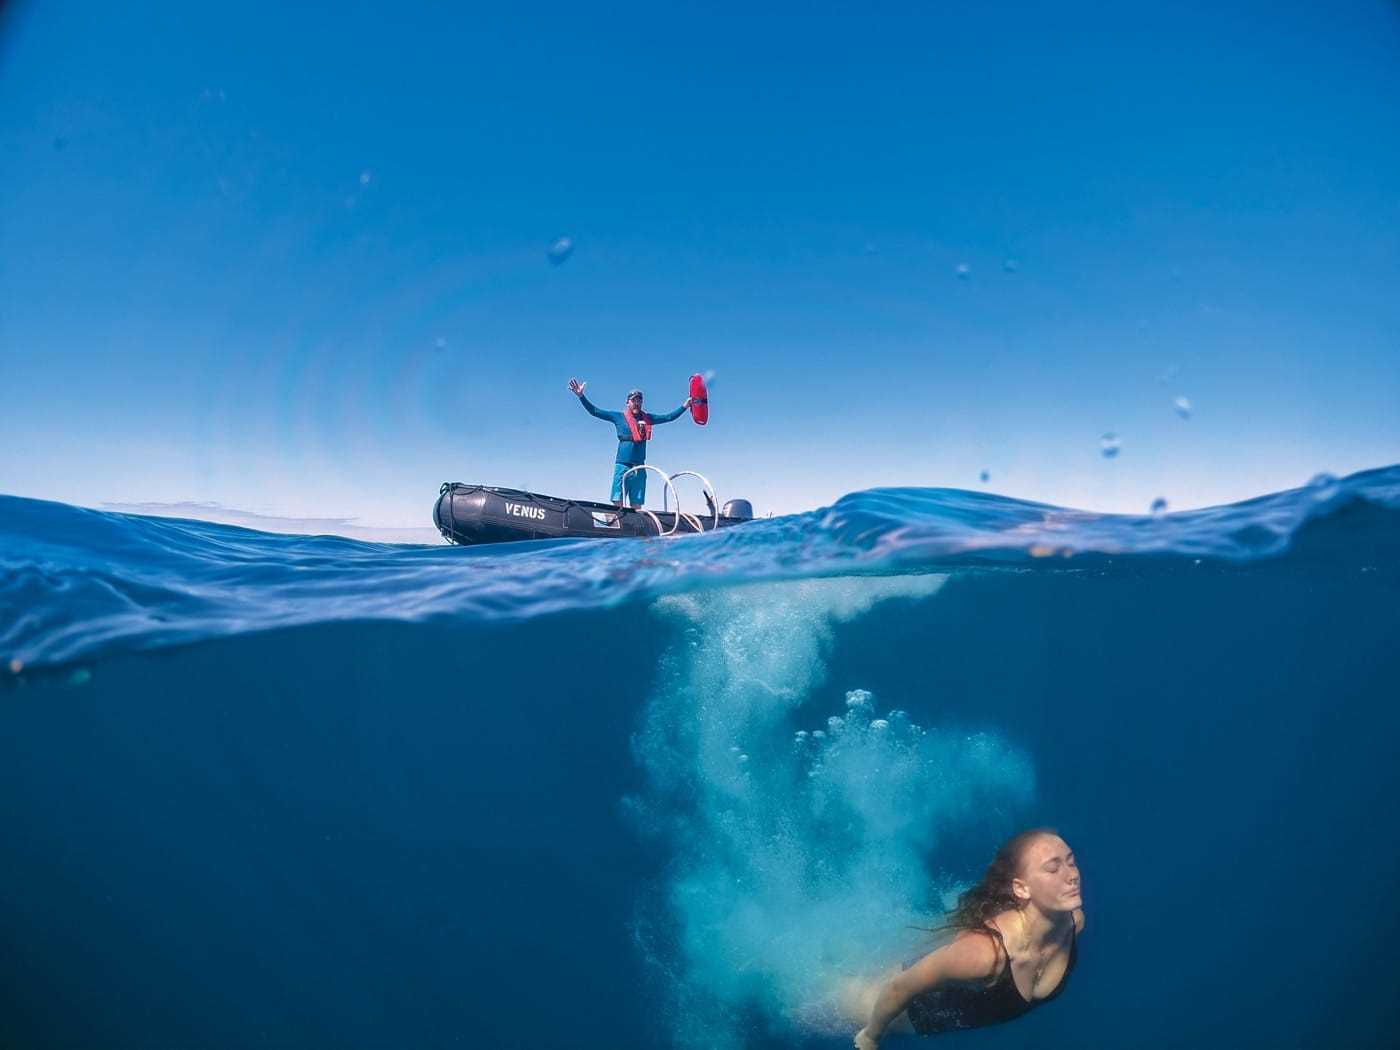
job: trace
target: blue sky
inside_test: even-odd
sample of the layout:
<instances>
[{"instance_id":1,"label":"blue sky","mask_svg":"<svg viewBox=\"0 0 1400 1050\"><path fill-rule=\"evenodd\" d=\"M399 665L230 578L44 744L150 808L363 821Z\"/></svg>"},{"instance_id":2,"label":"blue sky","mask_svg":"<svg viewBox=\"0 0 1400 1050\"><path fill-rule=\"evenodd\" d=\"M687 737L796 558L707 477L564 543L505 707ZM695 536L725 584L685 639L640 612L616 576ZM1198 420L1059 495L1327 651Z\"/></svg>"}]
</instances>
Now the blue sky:
<instances>
[{"instance_id":1,"label":"blue sky","mask_svg":"<svg viewBox=\"0 0 1400 1050\"><path fill-rule=\"evenodd\" d=\"M425 525L440 481L473 480L594 499L606 496L614 439L565 389L574 374L609 408L639 385L653 410L678 404L691 371L714 371L714 422L703 430L683 420L658 431L650 461L709 474L723 497L749 495L760 512L801 510L876 484L982 488L1069 505L1141 512L1159 495L1178 508L1227 501L1400 459L1400 14L1390 2L1330 4L828 5L325 5L8 5L0 34L0 492L83 503L207 500L268 515L347 516L382 525ZM561 234L576 240L574 256L552 267L545 250ZM1105 460L1098 441L1117 432L1122 454Z\"/></svg>"}]
</instances>

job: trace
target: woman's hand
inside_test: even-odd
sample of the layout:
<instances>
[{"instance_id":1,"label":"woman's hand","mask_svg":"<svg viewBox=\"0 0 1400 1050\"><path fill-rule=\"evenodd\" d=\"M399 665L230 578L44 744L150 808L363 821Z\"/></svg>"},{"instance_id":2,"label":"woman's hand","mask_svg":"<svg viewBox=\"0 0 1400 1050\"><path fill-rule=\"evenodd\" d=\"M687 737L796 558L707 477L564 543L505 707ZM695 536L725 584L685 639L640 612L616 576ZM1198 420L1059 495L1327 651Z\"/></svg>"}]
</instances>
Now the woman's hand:
<instances>
[{"instance_id":1,"label":"woman's hand","mask_svg":"<svg viewBox=\"0 0 1400 1050\"><path fill-rule=\"evenodd\" d=\"M863 1028L855 1034L853 1042L854 1050L878 1050L879 1043L877 1039L869 1035L866 1028Z\"/></svg>"},{"instance_id":2,"label":"woman's hand","mask_svg":"<svg viewBox=\"0 0 1400 1050\"><path fill-rule=\"evenodd\" d=\"M685 402L683 406L685 408L691 407L695 400L694 398L688 397Z\"/></svg>"},{"instance_id":3,"label":"woman's hand","mask_svg":"<svg viewBox=\"0 0 1400 1050\"><path fill-rule=\"evenodd\" d=\"M569 388L577 397L582 397L586 386L586 382L581 383L575 378L569 379Z\"/></svg>"}]
</instances>

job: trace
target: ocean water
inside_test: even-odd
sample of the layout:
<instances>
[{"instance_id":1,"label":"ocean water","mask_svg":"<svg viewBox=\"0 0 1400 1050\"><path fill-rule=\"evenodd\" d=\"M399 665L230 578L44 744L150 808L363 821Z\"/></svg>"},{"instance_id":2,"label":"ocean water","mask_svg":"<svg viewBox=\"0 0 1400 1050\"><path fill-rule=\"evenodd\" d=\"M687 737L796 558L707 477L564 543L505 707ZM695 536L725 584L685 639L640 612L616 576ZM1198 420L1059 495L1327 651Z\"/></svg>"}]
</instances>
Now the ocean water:
<instances>
[{"instance_id":1,"label":"ocean water","mask_svg":"<svg viewBox=\"0 0 1400 1050\"><path fill-rule=\"evenodd\" d=\"M855 493L820 511L672 541L544 542L476 549L378 544L112 513L0 496L0 968L0 1046L846 1047L828 1004L841 980L878 972L926 947L944 902L979 874L1002 838L1032 823L1056 826L1080 856L1088 917L1077 970L1060 999L1014 1024L942 1038L970 1047L1335 1047L1395 1045L1400 1013L1387 973L1399 929L1400 467L1389 467L1211 510L1153 517L1102 516L955 490L889 489Z\"/></svg>"}]
</instances>

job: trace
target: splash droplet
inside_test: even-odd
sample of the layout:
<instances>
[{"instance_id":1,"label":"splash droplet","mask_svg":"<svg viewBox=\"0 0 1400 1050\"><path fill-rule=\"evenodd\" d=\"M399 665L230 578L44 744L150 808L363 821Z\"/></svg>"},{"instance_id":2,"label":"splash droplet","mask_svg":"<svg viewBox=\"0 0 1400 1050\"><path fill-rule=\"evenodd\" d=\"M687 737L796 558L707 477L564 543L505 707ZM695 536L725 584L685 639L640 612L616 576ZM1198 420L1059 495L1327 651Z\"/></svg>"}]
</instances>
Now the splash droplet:
<instances>
[{"instance_id":1,"label":"splash droplet","mask_svg":"<svg viewBox=\"0 0 1400 1050\"><path fill-rule=\"evenodd\" d=\"M962 280L966 280L970 278L970 266L964 262L957 265L955 271L957 277Z\"/></svg>"},{"instance_id":2,"label":"splash droplet","mask_svg":"<svg viewBox=\"0 0 1400 1050\"><path fill-rule=\"evenodd\" d=\"M562 265L571 255L574 249L574 243L571 237L565 236L560 236L551 243L547 251L547 255L551 263L556 266Z\"/></svg>"},{"instance_id":3,"label":"splash droplet","mask_svg":"<svg viewBox=\"0 0 1400 1050\"><path fill-rule=\"evenodd\" d=\"M1165 498L1159 497L1152 501L1150 508L1151 514L1155 517L1159 517L1165 514L1168 508L1168 502Z\"/></svg>"},{"instance_id":4,"label":"splash droplet","mask_svg":"<svg viewBox=\"0 0 1400 1050\"><path fill-rule=\"evenodd\" d=\"M365 170L360 173L358 180L361 186L367 186L371 183L373 176L371 171Z\"/></svg>"},{"instance_id":5,"label":"splash droplet","mask_svg":"<svg viewBox=\"0 0 1400 1050\"><path fill-rule=\"evenodd\" d=\"M1190 419L1193 413L1193 406L1189 399L1184 396L1179 396L1173 402L1176 413L1183 419Z\"/></svg>"},{"instance_id":6,"label":"splash droplet","mask_svg":"<svg viewBox=\"0 0 1400 1050\"><path fill-rule=\"evenodd\" d=\"M979 479L983 484L989 481L991 476L989 470L983 469L979 475Z\"/></svg>"},{"instance_id":7,"label":"splash droplet","mask_svg":"<svg viewBox=\"0 0 1400 1050\"><path fill-rule=\"evenodd\" d=\"M1002 267L1005 273L1014 273L1018 272L1019 264L1017 260L1008 258L1003 262Z\"/></svg>"},{"instance_id":8,"label":"splash droplet","mask_svg":"<svg viewBox=\"0 0 1400 1050\"><path fill-rule=\"evenodd\" d=\"M1314 499L1320 501L1327 501L1336 496L1339 490L1338 479L1332 474L1325 472L1321 472L1312 477L1308 484Z\"/></svg>"},{"instance_id":9,"label":"splash droplet","mask_svg":"<svg viewBox=\"0 0 1400 1050\"><path fill-rule=\"evenodd\" d=\"M447 345L447 340L443 337L437 337L434 341L435 349L441 351L446 349Z\"/></svg>"},{"instance_id":10,"label":"splash droplet","mask_svg":"<svg viewBox=\"0 0 1400 1050\"><path fill-rule=\"evenodd\" d=\"M1117 457L1120 451L1121 445L1120 441L1116 433L1108 432L1101 437L1101 452L1104 458L1113 458Z\"/></svg>"}]
</instances>

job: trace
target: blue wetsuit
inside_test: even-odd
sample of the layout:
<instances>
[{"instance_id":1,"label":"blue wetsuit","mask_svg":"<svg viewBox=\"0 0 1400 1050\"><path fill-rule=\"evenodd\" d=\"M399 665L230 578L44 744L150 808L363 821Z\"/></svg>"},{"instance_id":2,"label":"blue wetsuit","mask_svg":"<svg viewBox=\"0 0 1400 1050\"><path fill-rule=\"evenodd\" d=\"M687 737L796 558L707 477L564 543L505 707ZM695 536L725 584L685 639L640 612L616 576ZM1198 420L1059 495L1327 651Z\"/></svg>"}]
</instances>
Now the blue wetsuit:
<instances>
[{"instance_id":1,"label":"blue wetsuit","mask_svg":"<svg viewBox=\"0 0 1400 1050\"><path fill-rule=\"evenodd\" d=\"M578 395L583 407L593 416L613 423L617 429L618 444L610 499L621 502L623 496L623 475L632 467L646 463L646 440L634 441L624 412L600 410L584 395ZM628 502L636 507L644 503L647 471L638 471L627 477L625 484ZM638 422L644 420L654 425L671 422L681 416L686 406L682 405L670 413L655 415L643 411Z\"/></svg>"}]
</instances>

